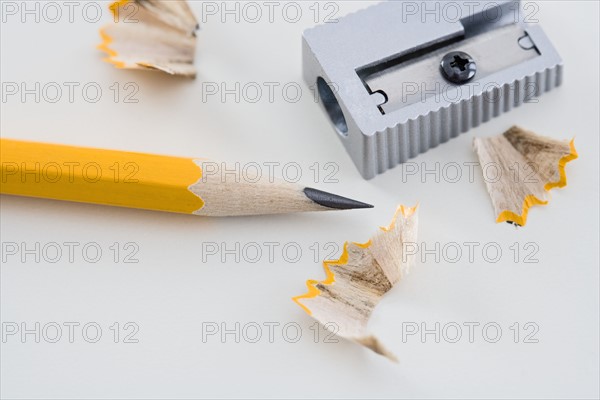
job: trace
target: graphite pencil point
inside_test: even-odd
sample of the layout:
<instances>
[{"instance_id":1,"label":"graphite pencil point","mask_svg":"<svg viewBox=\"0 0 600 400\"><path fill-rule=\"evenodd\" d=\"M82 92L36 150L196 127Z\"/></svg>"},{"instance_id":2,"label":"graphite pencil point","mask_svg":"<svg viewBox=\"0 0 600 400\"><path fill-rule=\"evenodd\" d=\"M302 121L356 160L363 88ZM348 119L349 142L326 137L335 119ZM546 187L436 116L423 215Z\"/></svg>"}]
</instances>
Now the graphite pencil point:
<instances>
[{"instance_id":1,"label":"graphite pencil point","mask_svg":"<svg viewBox=\"0 0 600 400\"><path fill-rule=\"evenodd\" d=\"M322 206L334 209L344 210L353 209L359 209L372 208L375 206L330 193L307 187L304 190L305 195L314 202Z\"/></svg>"}]
</instances>

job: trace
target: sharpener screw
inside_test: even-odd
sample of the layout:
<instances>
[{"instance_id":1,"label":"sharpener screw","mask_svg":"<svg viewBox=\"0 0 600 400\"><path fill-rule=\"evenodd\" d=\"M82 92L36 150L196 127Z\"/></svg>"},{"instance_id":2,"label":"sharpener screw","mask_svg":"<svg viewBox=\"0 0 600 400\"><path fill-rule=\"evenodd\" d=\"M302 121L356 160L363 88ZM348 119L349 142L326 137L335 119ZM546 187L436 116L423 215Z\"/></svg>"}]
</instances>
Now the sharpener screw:
<instances>
[{"instance_id":1,"label":"sharpener screw","mask_svg":"<svg viewBox=\"0 0 600 400\"><path fill-rule=\"evenodd\" d=\"M453 83L460 84L465 83L472 79L475 75L477 70L477 66L473 58L467 53L458 51L454 51L445 55L441 61L440 66L443 76L449 81Z\"/></svg>"}]
</instances>

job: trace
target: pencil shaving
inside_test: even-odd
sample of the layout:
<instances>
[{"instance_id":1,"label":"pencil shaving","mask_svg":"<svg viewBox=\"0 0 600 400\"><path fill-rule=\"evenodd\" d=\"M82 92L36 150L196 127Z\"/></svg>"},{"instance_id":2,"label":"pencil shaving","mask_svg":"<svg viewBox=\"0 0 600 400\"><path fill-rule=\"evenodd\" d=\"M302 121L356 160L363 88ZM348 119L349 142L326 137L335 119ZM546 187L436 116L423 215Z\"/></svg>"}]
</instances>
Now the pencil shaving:
<instances>
[{"instance_id":1,"label":"pencil shaving","mask_svg":"<svg viewBox=\"0 0 600 400\"><path fill-rule=\"evenodd\" d=\"M390 226L383 228L365 244L353 243L345 243L342 255L338 260L323 262L326 278L322 281L307 280L308 293L292 299L310 315L325 325L332 323L336 326L337 335L360 344L393 361L397 361L396 356L386 349L374 335L368 333L367 326L372 312L383 296L408 273L415 260L415 256L404 254L405 243L415 243L417 238L418 215L416 206L411 208L399 206Z\"/></svg>"},{"instance_id":2,"label":"pencil shaving","mask_svg":"<svg viewBox=\"0 0 600 400\"><path fill-rule=\"evenodd\" d=\"M554 188L561 188L567 185L565 169L566 164L578 157L573 141L562 141L544 137L515 126L499 136L488 138L474 138L474 149L479 158L481 167L494 166L497 173L493 178L485 177L486 185L492 201L498 223L509 222L522 226L526 225L529 208L534 205L546 205L550 198L548 191Z\"/></svg>"},{"instance_id":3,"label":"pencil shaving","mask_svg":"<svg viewBox=\"0 0 600 400\"><path fill-rule=\"evenodd\" d=\"M128 0L121 0L114 3L109 7L114 17L114 23L103 27L100 31L102 43L97 47L109 55L103 60L120 68L127 69L158 70L168 74L195 78L196 70L193 64L195 56L196 40L195 32L198 28L198 24L189 6L186 1Z\"/></svg>"}]
</instances>

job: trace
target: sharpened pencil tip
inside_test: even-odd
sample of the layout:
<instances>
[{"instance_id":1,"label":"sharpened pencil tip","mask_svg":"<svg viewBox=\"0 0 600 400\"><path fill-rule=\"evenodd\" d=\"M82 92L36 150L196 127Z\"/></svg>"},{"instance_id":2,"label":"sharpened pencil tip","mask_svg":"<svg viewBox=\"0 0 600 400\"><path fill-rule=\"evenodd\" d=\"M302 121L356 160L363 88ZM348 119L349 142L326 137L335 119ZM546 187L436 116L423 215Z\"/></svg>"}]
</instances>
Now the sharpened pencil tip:
<instances>
[{"instance_id":1,"label":"sharpened pencil tip","mask_svg":"<svg viewBox=\"0 0 600 400\"><path fill-rule=\"evenodd\" d=\"M319 205L333 209L345 210L352 209L358 209L373 208L373 205L368 204L351 199L326 192L311 188L305 188L304 192L307 197Z\"/></svg>"}]
</instances>

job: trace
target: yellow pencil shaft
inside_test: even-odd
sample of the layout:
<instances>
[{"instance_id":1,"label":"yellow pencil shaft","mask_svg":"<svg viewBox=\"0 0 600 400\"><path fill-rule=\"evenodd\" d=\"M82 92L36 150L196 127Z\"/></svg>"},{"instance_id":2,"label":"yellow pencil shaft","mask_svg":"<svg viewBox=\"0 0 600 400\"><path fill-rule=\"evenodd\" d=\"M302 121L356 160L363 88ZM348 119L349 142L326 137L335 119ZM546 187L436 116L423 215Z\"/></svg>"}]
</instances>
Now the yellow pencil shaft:
<instances>
[{"instance_id":1,"label":"yellow pencil shaft","mask_svg":"<svg viewBox=\"0 0 600 400\"><path fill-rule=\"evenodd\" d=\"M5 139L0 139L0 156L1 170L0 193L126 207L191 214L205 206L203 200L188 190L190 186L199 181L202 175L200 167L195 164L193 159L117 151L48 144Z\"/></svg>"}]
</instances>

